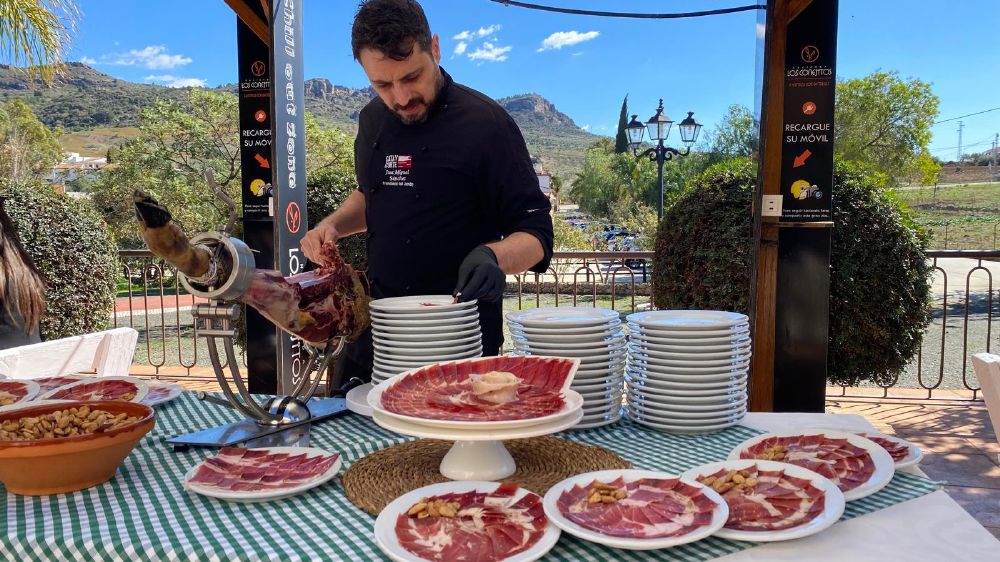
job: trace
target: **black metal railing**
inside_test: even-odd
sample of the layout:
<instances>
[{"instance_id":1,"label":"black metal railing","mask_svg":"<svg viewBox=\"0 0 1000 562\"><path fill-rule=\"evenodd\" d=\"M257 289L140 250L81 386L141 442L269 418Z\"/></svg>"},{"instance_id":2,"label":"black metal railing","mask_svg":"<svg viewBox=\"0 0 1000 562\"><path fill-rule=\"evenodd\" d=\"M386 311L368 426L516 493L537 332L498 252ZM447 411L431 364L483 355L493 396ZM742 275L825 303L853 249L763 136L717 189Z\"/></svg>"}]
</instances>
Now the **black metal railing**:
<instances>
[{"instance_id":1,"label":"black metal railing","mask_svg":"<svg viewBox=\"0 0 1000 562\"><path fill-rule=\"evenodd\" d=\"M980 387L975 380L970 358L973 354L1000 348L1000 326L993 326L1000 318L1000 291L993 286L993 271L1000 273L1000 250L982 251L936 250L927 254L934 271L934 300L931 325L926 329L920 353L889 385L873 386L885 398L898 389L909 389L908 397L915 389L930 398L978 398ZM134 363L148 366L160 378L184 378L195 381L211 380L207 346L199 340L190 312L194 299L176 284L176 271L145 250L129 250L120 252L123 268L114 326L130 326L141 332ZM625 313L651 308L652 252L556 252L545 274L527 273L510 277L504 307L509 310L543 306L601 306ZM955 290L952 275L964 275L964 285ZM853 389L842 388L839 396L855 396Z\"/></svg>"}]
</instances>

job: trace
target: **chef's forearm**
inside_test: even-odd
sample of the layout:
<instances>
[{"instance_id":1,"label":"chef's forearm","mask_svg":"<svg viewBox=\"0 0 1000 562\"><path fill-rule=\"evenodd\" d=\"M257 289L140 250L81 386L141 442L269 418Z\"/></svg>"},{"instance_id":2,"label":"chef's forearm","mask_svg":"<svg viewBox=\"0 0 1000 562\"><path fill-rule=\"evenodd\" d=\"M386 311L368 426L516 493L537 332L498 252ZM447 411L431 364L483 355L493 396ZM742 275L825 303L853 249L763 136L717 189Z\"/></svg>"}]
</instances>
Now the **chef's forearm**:
<instances>
[{"instance_id":1,"label":"chef's forearm","mask_svg":"<svg viewBox=\"0 0 1000 562\"><path fill-rule=\"evenodd\" d=\"M337 210L323 220L334 227L339 237L341 238L367 230L366 221L366 203L365 196L360 190L355 190L341 205Z\"/></svg>"},{"instance_id":2,"label":"chef's forearm","mask_svg":"<svg viewBox=\"0 0 1000 562\"><path fill-rule=\"evenodd\" d=\"M545 256L541 242L533 235L523 232L515 232L502 240L486 244L495 253L501 270L507 274L517 274L528 270L542 260Z\"/></svg>"}]
</instances>

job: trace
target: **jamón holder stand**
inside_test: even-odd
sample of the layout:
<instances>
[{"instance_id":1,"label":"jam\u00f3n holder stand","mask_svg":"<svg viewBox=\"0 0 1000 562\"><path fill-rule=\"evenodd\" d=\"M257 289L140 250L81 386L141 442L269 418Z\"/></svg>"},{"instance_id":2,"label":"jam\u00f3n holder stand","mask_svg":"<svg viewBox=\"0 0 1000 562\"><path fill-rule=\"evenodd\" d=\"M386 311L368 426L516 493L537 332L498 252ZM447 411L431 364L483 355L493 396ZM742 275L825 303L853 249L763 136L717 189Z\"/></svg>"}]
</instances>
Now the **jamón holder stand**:
<instances>
[{"instance_id":1,"label":"jam\u00f3n holder stand","mask_svg":"<svg viewBox=\"0 0 1000 562\"><path fill-rule=\"evenodd\" d=\"M328 377L336 358L342 353L346 342L344 337L333 337L320 347L303 341L309 357L301 379L291 391L259 403L250 393L241 373L235 343L237 335L236 324L240 314L240 305L232 302L247 290L255 270L255 262L252 251L243 241L231 235L237 217L235 202L217 187L210 173L206 176L215 194L229 207L228 223L218 231L199 234L191 240L192 245L202 245L212 254L209 281L193 280L181 272L177 274L181 284L190 294L210 301L195 305L192 312L195 322L196 337L205 338L214 372L225 397L221 399L202 392L197 393L200 400L232 408L245 416L244 420L173 438L167 441L176 447L217 447L243 444L249 446L283 446L308 443L310 423L347 412L344 394L362 381L354 379L330 394L340 396L322 399L313 399L321 381Z\"/></svg>"}]
</instances>

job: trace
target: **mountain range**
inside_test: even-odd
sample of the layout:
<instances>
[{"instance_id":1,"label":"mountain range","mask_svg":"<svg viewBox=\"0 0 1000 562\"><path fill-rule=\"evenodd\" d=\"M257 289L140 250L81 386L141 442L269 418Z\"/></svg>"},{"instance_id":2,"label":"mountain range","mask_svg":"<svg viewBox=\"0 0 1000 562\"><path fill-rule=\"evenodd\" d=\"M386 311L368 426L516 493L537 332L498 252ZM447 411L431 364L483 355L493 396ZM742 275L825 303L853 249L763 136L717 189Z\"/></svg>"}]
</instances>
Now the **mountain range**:
<instances>
[{"instance_id":1,"label":"mountain range","mask_svg":"<svg viewBox=\"0 0 1000 562\"><path fill-rule=\"evenodd\" d=\"M24 99L46 126L63 128L63 144L67 150L102 156L108 147L135 135L141 110L159 99L183 100L186 96L186 90L151 84L134 83L102 73L83 63L66 63L64 72L50 85L35 83L20 69L0 64L0 102L16 97ZM569 180L582 166L584 150L601 137L584 130L540 94L529 93L510 96L497 100L511 115L520 127L533 157L540 159L544 168ZM357 89L333 84L323 77L305 81L306 108L322 123L336 126L352 136L356 133L358 113L375 94L370 88ZM236 85L224 85L217 89L235 93Z\"/></svg>"}]
</instances>

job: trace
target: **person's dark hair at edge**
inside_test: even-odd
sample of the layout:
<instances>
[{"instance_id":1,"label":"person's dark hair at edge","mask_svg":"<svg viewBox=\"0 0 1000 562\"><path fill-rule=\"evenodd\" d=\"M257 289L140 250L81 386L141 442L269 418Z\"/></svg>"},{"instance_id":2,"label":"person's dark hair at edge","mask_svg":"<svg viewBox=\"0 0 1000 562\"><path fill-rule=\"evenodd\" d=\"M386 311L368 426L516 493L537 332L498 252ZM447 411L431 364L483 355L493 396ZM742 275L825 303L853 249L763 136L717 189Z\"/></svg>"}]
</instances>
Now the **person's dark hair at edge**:
<instances>
[{"instance_id":1,"label":"person's dark hair at edge","mask_svg":"<svg viewBox=\"0 0 1000 562\"><path fill-rule=\"evenodd\" d=\"M363 0L359 6L352 29L352 47L355 60L359 60L360 52L367 48L377 51L394 60L405 60L413 53L414 45L419 45L424 52L431 52L431 34L428 21L422 7L414 0Z\"/></svg>"},{"instance_id":2,"label":"person's dark hair at edge","mask_svg":"<svg viewBox=\"0 0 1000 562\"><path fill-rule=\"evenodd\" d=\"M4 209L5 199L0 196L0 299L2 308L9 318L20 320L25 334L35 330L44 311L44 283L32 260L23 247L13 223Z\"/></svg>"}]
</instances>

